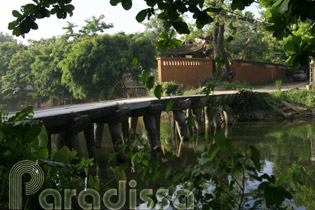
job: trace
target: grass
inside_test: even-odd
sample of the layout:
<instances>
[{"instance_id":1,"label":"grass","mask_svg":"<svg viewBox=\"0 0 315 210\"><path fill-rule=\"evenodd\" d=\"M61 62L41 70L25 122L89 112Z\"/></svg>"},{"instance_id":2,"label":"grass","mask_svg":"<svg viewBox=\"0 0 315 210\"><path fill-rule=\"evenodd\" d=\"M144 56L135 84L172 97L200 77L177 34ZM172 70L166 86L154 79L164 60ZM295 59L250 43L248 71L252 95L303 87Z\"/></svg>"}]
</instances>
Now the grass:
<instances>
[{"instance_id":1,"label":"grass","mask_svg":"<svg viewBox=\"0 0 315 210\"><path fill-rule=\"evenodd\" d=\"M222 87L228 90L233 90L248 89L251 87L246 83L238 81L229 82L225 81L216 81L218 82L212 81L208 81L203 84L203 86L206 86L210 84L214 85L214 83L216 87Z\"/></svg>"},{"instance_id":2,"label":"grass","mask_svg":"<svg viewBox=\"0 0 315 210\"><path fill-rule=\"evenodd\" d=\"M272 80L267 82L261 83L251 84L251 86L264 86L271 85L275 85L277 81L282 81L282 84L287 84L297 82L295 81L286 79L283 79L279 80Z\"/></svg>"},{"instance_id":3,"label":"grass","mask_svg":"<svg viewBox=\"0 0 315 210\"><path fill-rule=\"evenodd\" d=\"M203 88L209 85L214 85L215 83L215 87L219 87L224 88L227 90L236 90L249 89L250 87L247 83L236 81L232 82L218 81L216 82L211 80L206 82L203 85L195 88L189 89L184 91L184 95L188 95L201 94L203 93Z\"/></svg>"},{"instance_id":4,"label":"grass","mask_svg":"<svg viewBox=\"0 0 315 210\"><path fill-rule=\"evenodd\" d=\"M281 100L286 101L286 102L298 105L305 106L309 108L314 108L315 106L315 91L313 90L307 91L309 90L303 89L296 89L298 90L294 90L286 92L282 92L278 91L271 93L270 93L273 100L278 101L278 102Z\"/></svg>"},{"instance_id":5,"label":"grass","mask_svg":"<svg viewBox=\"0 0 315 210\"><path fill-rule=\"evenodd\" d=\"M185 91L184 90L184 95L190 95L201 94L205 93L203 91L203 87L197 87L199 88L189 89Z\"/></svg>"}]
</instances>

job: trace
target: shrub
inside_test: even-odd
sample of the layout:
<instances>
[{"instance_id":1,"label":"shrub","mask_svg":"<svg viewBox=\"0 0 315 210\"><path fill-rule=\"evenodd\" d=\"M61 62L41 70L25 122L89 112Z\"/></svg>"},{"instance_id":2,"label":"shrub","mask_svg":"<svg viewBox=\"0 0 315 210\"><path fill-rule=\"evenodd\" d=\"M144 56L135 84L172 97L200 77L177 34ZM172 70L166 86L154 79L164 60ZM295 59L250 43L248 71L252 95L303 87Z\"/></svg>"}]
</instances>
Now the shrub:
<instances>
[{"instance_id":1,"label":"shrub","mask_svg":"<svg viewBox=\"0 0 315 210\"><path fill-rule=\"evenodd\" d=\"M234 96L231 105L233 111L238 112L242 112L254 110L264 109L268 109L270 107L269 106L266 101L264 95L266 94L262 93L255 93L249 90L241 90L239 93Z\"/></svg>"},{"instance_id":2,"label":"shrub","mask_svg":"<svg viewBox=\"0 0 315 210\"><path fill-rule=\"evenodd\" d=\"M162 83L161 84L163 89L166 95L168 96L183 95L182 85L178 84L174 82L164 82Z\"/></svg>"}]
</instances>

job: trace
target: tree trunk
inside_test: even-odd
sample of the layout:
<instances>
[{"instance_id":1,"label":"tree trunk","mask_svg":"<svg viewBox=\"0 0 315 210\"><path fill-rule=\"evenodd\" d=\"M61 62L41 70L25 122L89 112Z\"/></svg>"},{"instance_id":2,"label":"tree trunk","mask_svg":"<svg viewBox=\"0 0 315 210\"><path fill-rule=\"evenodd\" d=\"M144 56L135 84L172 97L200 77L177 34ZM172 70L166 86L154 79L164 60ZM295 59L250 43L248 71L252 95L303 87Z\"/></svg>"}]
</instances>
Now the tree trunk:
<instances>
[{"instance_id":1,"label":"tree trunk","mask_svg":"<svg viewBox=\"0 0 315 210\"><path fill-rule=\"evenodd\" d=\"M226 52L223 45L224 39L225 25L223 20L219 21L217 19L214 23L214 29L212 33L212 42L213 52L214 58L217 58L220 54L220 59L224 62L220 65L216 64L216 74L221 80L232 81L234 76L234 75L231 71L229 63ZM215 8L217 6L217 2L215 1L212 3ZM220 4L224 4L224 0L220 0ZM223 13L221 11L220 16L223 16ZM219 66L223 67L219 69Z\"/></svg>"},{"instance_id":2,"label":"tree trunk","mask_svg":"<svg viewBox=\"0 0 315 210\"><path fill-rule=\"evenodd\" d=\"M217 75L220 79L229 81L233 80L233 74L232 74L226 52L223 45L224 39L224 37L225 25L218 22L216 22L215 25L212 36L213 36L212 43L213 49L213 53L215 58L219 56L220 54L220 57L223 62L221 66L222 66L222 69L220 69L218 64L216 62L216 73Z\"/></svg>"}]
</instances>

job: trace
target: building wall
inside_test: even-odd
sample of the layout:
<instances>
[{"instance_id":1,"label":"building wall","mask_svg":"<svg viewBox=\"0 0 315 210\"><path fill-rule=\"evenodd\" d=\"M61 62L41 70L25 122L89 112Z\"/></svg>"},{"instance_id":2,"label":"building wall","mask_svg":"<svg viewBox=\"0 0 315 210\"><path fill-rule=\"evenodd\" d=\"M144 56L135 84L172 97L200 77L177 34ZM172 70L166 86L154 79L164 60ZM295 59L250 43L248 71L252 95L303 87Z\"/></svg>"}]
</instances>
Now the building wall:
<instances>
[{"instance_id":1,"label":"building wall","mask_svg":"<svg viewBox=\"0 0 315 210\"><path fill-rule=\"evenodd\" d=\"M174 81L179 84L183 84L184 87L192 86L196 86L203 83L206 80L211 78L213 73L213 62L211 59L195 58L158 58L158 66L159 82L169 82Z\"/></svg>"},{"instance_id":2,"label":"building wall","mask_svg":"<svg viewBox=\"0 0 315 210\"><path fill-rule=\"evenodd\" d=\"M235 80L245 82L250 84L254 84L263 83L271 80L282 79L286 78L287 71L288 71L292 69L284 65L265 63L246 61L232 61L230 66L232 71L236 73Z\"/></svg>"},{"instance_id":3,"label":"building wall","mask_svg":"<svg viewBox=\"0 0 315 210\"><path fill-rule=\"evenodd\" d=\"M196 86L203 83L206 80L211 78L214 72L213 65L214 61L210 59L194 58L158 58L158 65L159 81L162 82L170 81L174 81L179 84L183 84L184 87L192 86ZM286 78L286 73L292 69L284 65L266 63L247 61L232 61L230 66L232 71L236 73L235 80L245 82L251 84L257 84L266 82L271 80L282 79Z\"/></svg>"}]
</instances>

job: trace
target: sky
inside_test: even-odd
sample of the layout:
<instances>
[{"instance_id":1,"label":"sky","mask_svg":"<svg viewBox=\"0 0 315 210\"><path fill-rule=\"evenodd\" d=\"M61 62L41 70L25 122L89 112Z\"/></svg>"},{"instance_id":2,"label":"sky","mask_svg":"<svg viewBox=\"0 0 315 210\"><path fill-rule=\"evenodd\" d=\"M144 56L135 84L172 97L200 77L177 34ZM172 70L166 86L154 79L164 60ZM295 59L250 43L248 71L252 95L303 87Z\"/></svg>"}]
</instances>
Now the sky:
<instances>
[{"instance_id":1,"label":"sky","mask_svg":"<svg viewBox=\"0 0 315 210\"><path fill-rule=\"evenodd\" d=\"M72 17L68 17L65 19L59 19L54 16L36 21L39 27L39 30L33 30L26 35L26 39L40 39L41 37L46 38L52 37L54 35L62 35L65 31L61 28L66 26L68 21L75 24L79 26L78 29L86 23L83 21L93 16L97 17L103 14L105 15L105 19L102 20L107 23L113 23L114 27L113 29L109 29L105 32L110 33L114 33L123 31L126 33L132 33L140 31L144 31L145 27L141 24L137 22L135 18L137 13L146 7L145 1L140 0L133 1L133 7L129 11L125 11L120 4L114 7L110 5L109 0L73 0L72 3L75 7L74 13ZM33 2L30 0L9 0L0 7L0 31L2 32L11 34L12 32L7 29L8 23L14 20L14 17L12 15L12 10L19 10L21 6Z\"/></svg>"},{"instance_id":2,"label":"sky","mask_svg":"<svg viewBox=\"0 0 315 210\"><path fill-rule=\"evenodd\" d=\"M57 19L55 15L49 18L42 19L37 21L39 28L38 30L31 30L26 36L25 38L17 38L25 43L25 39L32 39L38 40L41 38L49 38L53 36L62 35L65 31L61 28L66 26L68 21L77 25L81 28L86 23L83 21L93 16L98 17L103 14L105 15L104 22L113 24L114 28L105 30L106 32L111 34L119 32L132 33L144 31L145 29L144 25L137 22L135 18L138 12L147 7L145 1L141 0L133 0L133 7L129 11L125 11L120 4L114 7L110 5L109 0L73 0L72 3L75 7L74 13L72 17L68 17L65 19ZM9 22L13 21L12 10L19 10L21 6L33 2L30 0L9 0L0 7L0 32L11 34L12 32L7 29ZM251 6L249 10L257 13L255 6Z\"/></svg>"}]
</instances>

